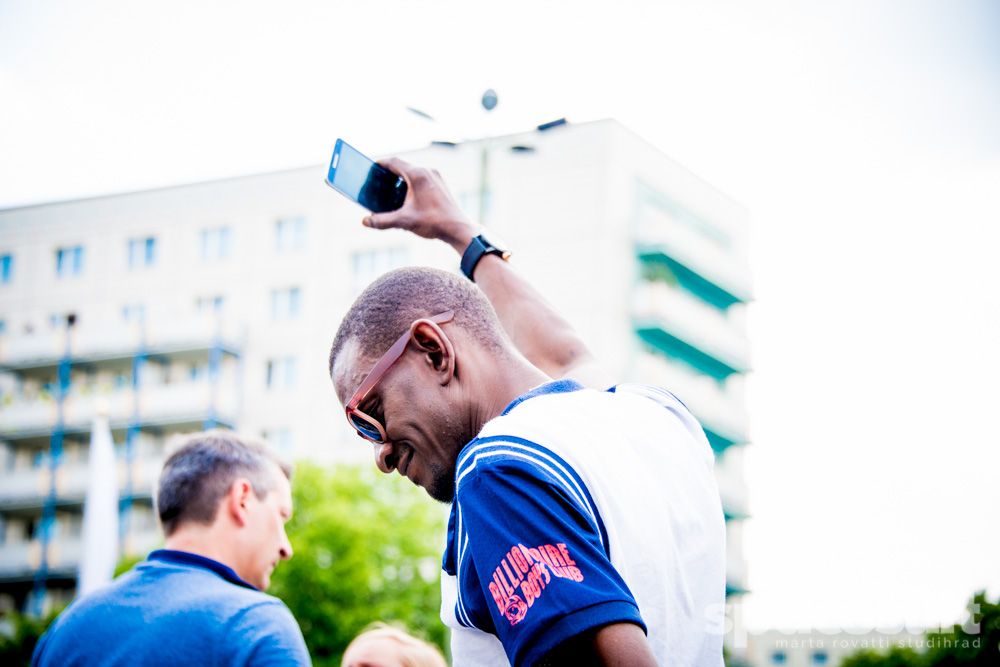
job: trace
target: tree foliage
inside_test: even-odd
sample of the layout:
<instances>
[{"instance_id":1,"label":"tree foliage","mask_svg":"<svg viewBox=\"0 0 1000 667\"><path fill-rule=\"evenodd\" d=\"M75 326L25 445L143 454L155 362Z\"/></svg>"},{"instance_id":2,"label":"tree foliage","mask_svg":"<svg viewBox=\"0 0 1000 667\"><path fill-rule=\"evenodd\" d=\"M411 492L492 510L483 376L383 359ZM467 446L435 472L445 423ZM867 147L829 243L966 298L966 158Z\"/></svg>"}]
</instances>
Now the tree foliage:
<instances>
[{"instance_id":1,"label":"tree foliage","mask_svg":"<svg viewBox=\"0 0 1000 667\"><path fill-rule=\"evenodd\" d=\"M341 655L352 638L376 620L403 625L407 631L445 648L445 629L439 619L440 592L439 575L445 535L446 508L430 499L423 491L398 476L385 477L370 466L339 466L329 471L308 463L299 465L293 481L294 513L286 528L294 551L293 559L277 566L268 592L283 599L299 622L315 665L339 665Z\"/></svg>"},{"instance_id":2,"label":"tree foliage","mask_svg":"<svg viewBox=\"0 0 1000 667\"><path fill-rule=\"evenodd\" d=\"M965 623L941 632L925 632L922 651L906 646L896 646L885 652L866 650L854 654L843 660L842 667L992 667L1000 663L1000 599L994 604L987 600L984 591L973 595L968 607L969 616Z\"/></svg>"},{"instance_id":3,"label":"tree foliage","mask_svg":"<svg viewBox=\"0 0 1000 667\"><path fill-rule=\"evenodd\" d=\"M42 618L13 611L6 612L0 619L0 665L13 667L22 665L26 667L30 664L31 657L38 640L62 610L57 610Z\"/></svg>"}]
</instances>

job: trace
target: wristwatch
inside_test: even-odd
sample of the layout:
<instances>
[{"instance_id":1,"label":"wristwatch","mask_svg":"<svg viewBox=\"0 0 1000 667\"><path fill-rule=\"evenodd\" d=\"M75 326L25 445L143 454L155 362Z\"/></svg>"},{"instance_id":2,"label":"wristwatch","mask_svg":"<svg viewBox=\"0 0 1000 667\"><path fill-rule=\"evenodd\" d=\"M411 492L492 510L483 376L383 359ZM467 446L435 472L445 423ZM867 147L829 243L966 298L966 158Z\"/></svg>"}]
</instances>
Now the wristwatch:
<instances>
[{"instance_id":1,"label":"wristwatch","mask_svg":"<svg viewBox=\"0 0 1000 667\"><path fill-rule=\"evenodd\" d=\"M463 273L469 280L473 280L473 273L479 261L487 254L494 254L506 261L511 255L510 250L505 250L506 244L494 234L490 233L488 237L486 232L474 237L462 255L460 267Z\"/></svg>"}]
</instances>

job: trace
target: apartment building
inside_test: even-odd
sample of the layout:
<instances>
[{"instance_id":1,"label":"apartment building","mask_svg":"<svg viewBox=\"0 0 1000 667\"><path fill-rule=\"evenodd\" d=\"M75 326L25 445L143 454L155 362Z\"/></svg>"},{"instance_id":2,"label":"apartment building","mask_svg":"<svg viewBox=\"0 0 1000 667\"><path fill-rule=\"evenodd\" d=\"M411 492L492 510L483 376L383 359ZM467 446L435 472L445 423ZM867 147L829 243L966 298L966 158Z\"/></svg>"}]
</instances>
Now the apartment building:
<instances>
[{"instance_id":1,"label":"apartment building","mask_svg":"<svg viewBox=\"0 0 1000 667\"><path fill-rule=\"evenodd\" d=\"M397 231L378 232L360 226L364 211L324 185L325 164L295 170L0 211L0 605L41 611L72 599L78 569L82 504L91 421L98 410L108 413L118 451L122 552L141 555L160 542L150 496L170 436L217 425L264 437L286 456L324 462L370 460L371 449L352 435L327 376L327 351L340 318L361 289L383 271L412 263L458 270L453 250ZM736 596L746 588L740 520L747 515L740 447L749 441L743 382L751 364L744 315L752 293L747 249L748 215L743 208L612 120L577 125L555 124L543 130L452 145L433 145L402 157L441 171L461 204L508 242L517 265L582 333L597 355L624 380L656 383L671 389L700 417L714 450L728 528L728 591Z\"/></svg>"}]
</instances>

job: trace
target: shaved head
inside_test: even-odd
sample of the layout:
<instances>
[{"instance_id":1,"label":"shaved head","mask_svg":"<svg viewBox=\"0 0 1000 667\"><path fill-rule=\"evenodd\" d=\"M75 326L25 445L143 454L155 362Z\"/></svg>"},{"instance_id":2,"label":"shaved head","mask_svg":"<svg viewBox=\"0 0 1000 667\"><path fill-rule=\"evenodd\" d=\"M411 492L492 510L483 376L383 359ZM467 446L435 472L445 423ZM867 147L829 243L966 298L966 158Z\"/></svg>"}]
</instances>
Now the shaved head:
<instances>
[{"instance_id":1,"label":"shaved head","mask_svg":"<svg viewBox=\"0 0 1000 667\"><path fill-rule=\"evenodd\" d=\"M378 359L416 320L433 316L449 310L455 310L454 322L484 345L495 348L498 353L509 354L512 346L498 319L492 306L478 287L464 278L448 272L424 267L408 267L386 273L364 290L347 313L333 341L329 359L329 369L332 377L340 355L346 352L354 359ZM343 372L338 369L338 377L333 377L339 395L341 381L351 384L355 378L343 378Z\"/></svg>"}]
</instances>

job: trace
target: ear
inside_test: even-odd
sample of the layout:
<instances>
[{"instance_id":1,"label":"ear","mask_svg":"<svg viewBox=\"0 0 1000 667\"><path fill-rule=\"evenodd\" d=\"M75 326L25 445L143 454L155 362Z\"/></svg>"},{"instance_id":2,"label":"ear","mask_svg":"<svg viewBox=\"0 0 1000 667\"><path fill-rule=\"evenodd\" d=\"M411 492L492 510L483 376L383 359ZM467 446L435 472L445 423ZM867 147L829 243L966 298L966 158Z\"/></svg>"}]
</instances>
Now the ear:
<instances>
[{"instance_id":1,"label":"ear","mask_svg":"<svg viewBox=\"0 0 1000 667\"><path fill-rule=\"evenodd\" d=\"M444 333L438 325L426 319L419 319L412 324L410 330L410 338L422 352L424 361L431 370L437 375L440 384L444 385L451 381L455 370L455 354L452 342Z\"/></svg>"},{"instance_id":2,"label":"ear","mask_svg":"<svg viewBox=\"0 0 1000 667\"><path fill-rule=\"evenodd\" d=\"M242 527L248 524L248 512L247 503L249 496L253 491L252 487L249 481L243 477L234 481L226 495L224 501L224 508L229 516L231 516L238 526Z\"/></svg>"}]
</instances>

